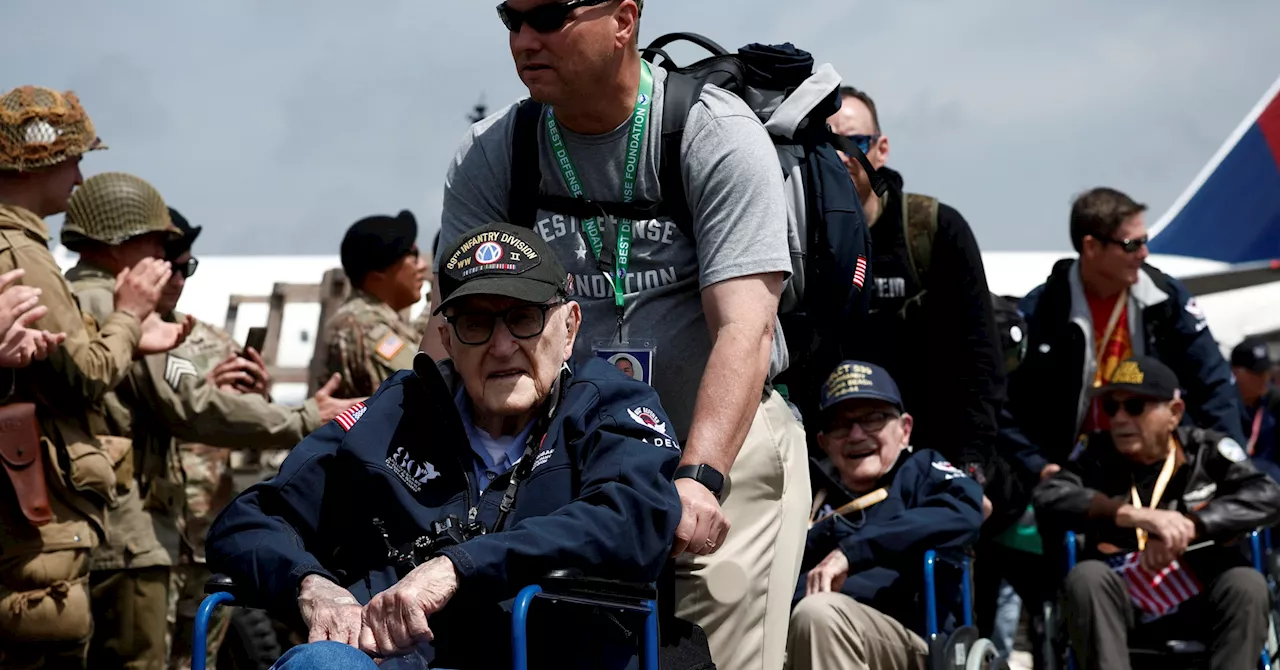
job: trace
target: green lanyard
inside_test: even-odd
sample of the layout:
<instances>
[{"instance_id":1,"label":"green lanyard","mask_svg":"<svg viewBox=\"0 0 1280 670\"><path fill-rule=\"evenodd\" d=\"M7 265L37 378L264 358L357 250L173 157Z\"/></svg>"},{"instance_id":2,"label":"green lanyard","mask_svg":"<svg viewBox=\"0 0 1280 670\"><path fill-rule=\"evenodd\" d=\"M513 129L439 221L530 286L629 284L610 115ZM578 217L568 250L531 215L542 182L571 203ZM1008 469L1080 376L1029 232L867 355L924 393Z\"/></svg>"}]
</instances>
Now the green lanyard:
<instances>
[{"instance_id":1,"label":"green lanyard","mask_svg":"<svg viewBox=\"0 0 1280 670\"><path fill-rule=\"evenodd\" d=\"M648 62L642 62L639 92L627 135L626 152L622 191L623 202L632 202L635 196L640 157L643 153L644 141L652 103L653 77ZM617 257L614 272L605 271L604 276L613 288L620 327L622 318L625 299L625 277L627 273L631 246L633 223L630 219L618 219ZM552 109L547 109L547 129L557 163L572 196L581 199L586 199L578 173L570 158ZM602 257L604 247L600 219L593 217L582 222L593 253L599 262Z\"/></svg>"}]
</instances>

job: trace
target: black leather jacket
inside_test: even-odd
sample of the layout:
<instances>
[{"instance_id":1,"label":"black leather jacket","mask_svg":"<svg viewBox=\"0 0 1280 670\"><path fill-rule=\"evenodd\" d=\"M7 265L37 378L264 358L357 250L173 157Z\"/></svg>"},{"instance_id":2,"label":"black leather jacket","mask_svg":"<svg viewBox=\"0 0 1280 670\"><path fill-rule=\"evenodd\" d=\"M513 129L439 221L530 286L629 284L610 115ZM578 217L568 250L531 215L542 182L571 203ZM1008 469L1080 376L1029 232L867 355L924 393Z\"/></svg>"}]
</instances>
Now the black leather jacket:
<instances>
[{"instance_id":1,"label":"black leather jacket","mask_svg":"<svg viewBox=\"0 0 1280 670\"><path fill-rule=\"evenodd\" d=\"M1183 426L1175 434L1180 445L1179 465L1157 507L1183 513L1197 525L1196 543L1213 540L1219 545L1187 553L1189 564L1212 562L1220 569L1226 551L1235 553L1229 564L1239 564L1240 552L1222 547L1255 528L1274 525L1280 520L1280 486L1253 466L1240 444L1218 432ZM1143 466L1130 461L1115 451L1109 432L1095 432L1088 436L1088 442L1077 458L1036 489L1034 496L1037 519L1046 538L1060 537L1067 529L1085 533L1089 555L1103 542L1127 552L1138 550L1135 529L1118 527L1114 522L1116 511L1131 500L1131 487L1135 486L1144 504L1149 504L1163 462Z\"/></svg>"}]
</instances>

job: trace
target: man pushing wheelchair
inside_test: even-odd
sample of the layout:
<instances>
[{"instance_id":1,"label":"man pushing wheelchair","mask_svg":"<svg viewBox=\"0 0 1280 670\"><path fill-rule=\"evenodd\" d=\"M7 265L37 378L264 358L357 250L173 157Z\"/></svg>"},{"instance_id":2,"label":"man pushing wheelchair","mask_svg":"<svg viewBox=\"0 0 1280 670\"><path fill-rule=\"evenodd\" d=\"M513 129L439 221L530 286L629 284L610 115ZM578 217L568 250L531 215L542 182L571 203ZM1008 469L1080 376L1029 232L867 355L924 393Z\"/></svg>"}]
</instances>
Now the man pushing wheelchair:
<instances>
[{"instance_id":1,"label":"man pushing wheelchair","mask_svg":"<svg viewBox=\"0 0 1280 670\"><path fill-rule=\"evenodd\" d=\"M285 461L278 476L247 491L228 507L208 533L210 567L226 574L276 616L306 625L311 643L291 650L276 667L373 667L374 659L416 655L436 668L509 667L508 602L523 588L555 570L577 570L586 575L645 585L656 580L668 556L682 507L672 480L681 454L655 392L602 360L569 364L582 313L568 297L572 280L540 236L526 229L497 223L470 232L444 250L440 275L442 338L452 359L438 364L420 353L413 368L388 379L375 395L303 441ZM565 608L553 617L534 617L530 626L530 657L538 667L626 667L636 662L639 638L618 618L586 608Z\"/></svg>"}]
</instances>

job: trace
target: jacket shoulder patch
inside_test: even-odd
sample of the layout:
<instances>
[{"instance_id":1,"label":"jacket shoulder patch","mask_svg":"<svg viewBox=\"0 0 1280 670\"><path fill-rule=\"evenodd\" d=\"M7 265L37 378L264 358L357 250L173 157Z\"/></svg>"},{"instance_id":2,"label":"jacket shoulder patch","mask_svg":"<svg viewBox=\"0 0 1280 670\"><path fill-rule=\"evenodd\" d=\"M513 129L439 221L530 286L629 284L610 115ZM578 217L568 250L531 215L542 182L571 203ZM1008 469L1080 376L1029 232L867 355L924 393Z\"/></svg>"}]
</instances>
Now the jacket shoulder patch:
<instances>
[{"instance_id":1,"label":"jacket shoulder patch","mask_svg":"<svg viewBox=\"0 0 1280 670\"><path fill-rule=\"evenodd\" d=\"M1247 455L1243 448L1232 438L1227 437L1220 440L1217 445L1218 452L1225 458L1235 463L1243 462L1247 459Z\"/></svg>"},{"instance_id":2,"label":"jacket shoulder patch","mask_svg":"<svg viewBox=\"0 0 1280 670\"><path fill-rule=\"evenodd\" d=\"M660 420L658 414L648 407L639 407L632 409L630 407L627 411L630 418L638 424L665 436L667 435L666 430L666 424Z\"/></svg>"},{"instance_id":3,"label":"jacket shoulder patch","mask_svg":"<svg viewBox=\"0 0 1280 670\"><path fill-rule=\"evenodd\" d=\"M1187 302L1184 308L1187 313L1195 320L1197 333L1208 327L1206 315L1203 310L1198 304L1195 298L1191 297Z\"/></svg>"},{"instance_id":4,"label":"jacket shoulder patch","mask_svg":"<svg viewBox=\"0 0 1280 670\"><path fill-rule=\"evenodd\" d=\"M343 428L344 432L349 432L355 424L363 415L367 408L363 402L359 402L349 408L333 419Z\"/></svg>"},{"instance_id":5,"label":"jacket shoulder patch","mask_svg":"<svg viewBox=\"0 0 1280 670\"><path fill-rule=\"evenodd\" d=\"M967 476L964 472L957 468L947 461L933 461L931 464L933 468L945 474L945 479L949 480L956 478L966 478Z\"/></svg>"},{"instance_id":6,"label":"jacket shoulder patch","mask_svg":"<svg viewBox=\"0 0 1280 670\"><path fill-rule=\"evenodd\" d=\"M195 365L186 359L169 354L166 358L164 374L164 379L174 391L178 390L181 380L185 376L199 377Z\"/></svg>"}]
</instances>

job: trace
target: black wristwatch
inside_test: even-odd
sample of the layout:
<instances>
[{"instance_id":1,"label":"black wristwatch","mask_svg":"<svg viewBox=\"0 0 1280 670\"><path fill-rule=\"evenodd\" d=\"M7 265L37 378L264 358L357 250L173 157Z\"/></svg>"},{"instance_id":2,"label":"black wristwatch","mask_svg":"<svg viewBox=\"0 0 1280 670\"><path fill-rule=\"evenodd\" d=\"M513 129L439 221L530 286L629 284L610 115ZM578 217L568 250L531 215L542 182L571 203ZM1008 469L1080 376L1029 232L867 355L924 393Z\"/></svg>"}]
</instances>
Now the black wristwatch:
<instances>
[{"instance_id":1,"label":"black wristwatch","mask_svg":"<svg viewBox=\"0 0 1280 670\"><path fill-rule=\"evenodd\" d=\"M683 465L676 469L674 479L689 478L694 480L706 487L720 501L724 480L724 476L711 466L704 464L696 465Z\"/></svg>"}]
</instances>

